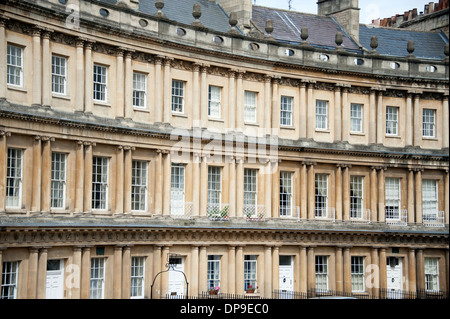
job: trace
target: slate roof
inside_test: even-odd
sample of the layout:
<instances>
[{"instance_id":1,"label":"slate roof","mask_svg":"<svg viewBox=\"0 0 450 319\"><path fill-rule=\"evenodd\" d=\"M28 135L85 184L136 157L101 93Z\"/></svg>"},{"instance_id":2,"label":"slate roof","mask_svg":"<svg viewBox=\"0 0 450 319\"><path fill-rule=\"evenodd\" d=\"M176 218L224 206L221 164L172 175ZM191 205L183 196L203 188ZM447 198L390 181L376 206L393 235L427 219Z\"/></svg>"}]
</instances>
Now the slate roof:
<instances>
[{"instance_id":1,"label":"slate roof","mask_svg":"<svg viewBox=\"0 0 450 319\"><path fill-rule=\"evenodd\" d=\"M164 7L162 11L168 19L184 24L191 25L195 20L192 14L194 3L200 3L202 15L199 20L206 28L222 32L228 32L231 28L229 24L229 17L221 7L215 2L204 0L186 0L176 1L173 0L169 1L164 1ZM157 11L155 4L155 0L139 0L139 11L147 14L154 15ZM116 4L118 0L99 0L109 4Z\"/></svg>"},{"instance_id":2,"label":"slate roof","mask_svg":"<svg viewBox=\"0 0 450 319\"><path fill-rule=\"evenodd\" d=\"M417 58L428 59L436 59L441 60L445 58L444 49L444 45L449 42L444 33L411 31L406 30L380 27L372 27L365 25L360 25L360 42L366 49L371 50L370 43L372 36L378 36L378 44L377 51L381 54L390 56L403 57L408 56L407 47L408 40L413 40L415 44L415 50L413 53Z\"/></svg>"},{"instance_id":3,"label":"slate roof","mask_svg":"<svg viewBox=\"0 0 450 319\"><path fill-rule=\"evenodd\" d=\"M265 7L253 5L252 18L253 21L264 33L266 20L272 20L274 29L271 35L277 40L297 44L303 41L300 36L302 27L307 27L309 36L306 42L314 46L323 47L332 49L336 47L335 36L338 31L343 32L343 47L348 50L358 50L359 48L344 31L340 26L333 18L305 13Z\"/></svg>"}]
</instances>

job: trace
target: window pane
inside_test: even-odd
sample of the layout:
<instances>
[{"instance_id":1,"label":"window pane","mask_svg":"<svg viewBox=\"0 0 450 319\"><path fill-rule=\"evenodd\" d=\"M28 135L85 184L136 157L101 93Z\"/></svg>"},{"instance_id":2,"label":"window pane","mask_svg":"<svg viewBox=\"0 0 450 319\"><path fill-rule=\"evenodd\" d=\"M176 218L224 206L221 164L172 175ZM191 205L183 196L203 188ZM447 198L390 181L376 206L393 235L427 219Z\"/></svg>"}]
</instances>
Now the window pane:
<instances>
[{"instance_id":1,"label":"window pane","mask_svg":"<svg viewBox=\"0 0 450 319\"><path fill-rule=\"evenodd\" d=\"M255 92L245 91L244 94L244 121L246 122L255 123L256 121L256 117L257 97L257 93Z\"/></svg>"},{"instance_id":2,"label":"window pane","mask_svg":"<svg viewBox=\"0 0 450 319\"><path fill-rule=\"evenodd\" d=\"M328 101L324 101L318 100L316 102L316 128L319 129L328 129Z\"/></svg>"},{"instance_id":3,"label":"window pane","mask_svg":"<svg viewBox=\"0 0 450 319\"><path fill-rule=\"evenodd\" d=\"M280 118L280 124L286 126L291 126L292 124L292 108L293 98L291 97L282 96L281 99L281 103L280 107L281 111Z\"/></svg>"},{"instance_id":4,"label":"window pane","mask_svg":"<svg viewBox=\"0 0 450 319\"><path fill-rule=\"evenodd\" d=\"M184 81L172 80L172 111L181 113L183 112L184 98Z\"/></svg>"},{"instance_id":5,"label":"window pane","mask_svg":"<svg viewBox=\"0 0 450 319\"><path fill-rule=\"evenodd\" d=\"M221 104L221 88L216 86L209 86L209 94L208 115L211 117L216 118L220 118Z\"/></svg>"}]
</instances>

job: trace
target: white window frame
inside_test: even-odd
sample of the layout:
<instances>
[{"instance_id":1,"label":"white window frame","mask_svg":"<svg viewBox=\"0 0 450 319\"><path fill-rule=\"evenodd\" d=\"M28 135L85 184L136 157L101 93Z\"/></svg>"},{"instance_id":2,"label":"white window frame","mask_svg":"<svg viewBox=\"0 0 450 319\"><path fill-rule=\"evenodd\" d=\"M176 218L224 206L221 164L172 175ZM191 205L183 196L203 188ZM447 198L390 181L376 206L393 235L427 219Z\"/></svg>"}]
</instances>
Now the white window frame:
<instances>
[{"instance_id":1,"label":"white window frame","mask_svg":"<svg viewBox=\"0 0 450 319\"><path fill-rule=\"evenodd\" d=\"M221 201L222 197L222 167L214 166L209 166L208 169L208 204L212 205L216 205L220 208Z\"/></svg>"},{"instance_id":2,"label":"white window frame","mask_svg":"<svg viewBox=\"0 0 450 319\"><path fill-rule=\"evenodd\" d=\"M423 111L422 122L423 126L422 131L423 137L430 138L434 138L436 135L436 110L434 109L428 109L424 108Z\"/></svg>"},{"instance_id":3,"label":"white window frame","mask_svg":"<svg viewBox=\"0 0 450 319\"><path fill-rule=\"evenodd\" d=\"M208 94L208 117L216 119L220 119L221 115L221 100L222 88L217 86L209 85Z\"/></svg>"},{"instance_id":4,"label":"white window frame","mask_svg":"<svg viewBox=\"0 0 450 319\"><path fill-rule=\"evenodd\" d=\"M137 299L144 298L145 278L145 257L135 256L131 258L131 268L130 299Z\"/></svg>"},{"instance_id":5,"label":"white window frame","mask_svg":"<svg viewBox=\"0 0 450 319\"><path fill-rule=\"evenodd\" d=\"M351 256L351 276L352 292L365 292L365 266L364 268L365 258L362 256Z\"/></svg>"},{"instance_id":6,"label":"white window frame","mask_svg":"<svg viewBox=\"0 0 450 319\"><path fill-rule=\"evenodd\" d=\"M401 220L401 178L391 178L387 177L385 180L385 213L386 219L393 220Z\"/></svg>"},{"instance_id":7,"label":"white window frame","mask_svg":"<svg viewBox=\"0 0 450 319\"><path fill-rule=\"evenodd\" d=\"M249 91L244 91L244 122L253 124L257 122L257 112L258 94L257 92Z\"/></svg>"},{"instance_id":8,"label":"white window frame","mask_svg":"<svg viewBox=\"0 0 450 319\"><path fill-rule=\"evenodd\" d=\"M437 221L439 208L438 193L438 180L434 180L422 179L422 201L423 221Z\"/></svg>"},{"instance_id":9,"label":"white window frame","mask_svg":"<svg viewBox=\"0 0 450 319\"><path fill-rule=\"evenodd\" d=\"M67 95L67 83L66 85L67 77L67 58L57 55L52 55L52 93L62 95Z\"/></svg>"},{"instance_id":10,"label":"white window frame","mask_svg":"<svg viewBox=\"0 0 450 319\"><path fill-rule=\"evenodd\" d=\"M254 288L256 293L257 287L257 255L245 255L244 258L244 291L246 291L250 285Z\"/></svg>"},{"instance_id":11,"label":"white window frame","mask_svg":"<svg viewBox=\"0 0 450 319\"><path fill-rule=\"evenodd\" d=\"M292 126L293 110L293 97L285 96L281 96L280 107L280 126L288 126L288 127Z\"/></svg>"},{"instance_id":12,"label":"white window frame","mask_svg":"<svg viewBox=\"0 0 450 319\"><path fill-rule=\"evenodd\" d=\"M279 177L280 181L280 186L279 211L280 217L292 217L293 205L293 172L287 171L280 171Z\"/></svg>"},{"instance_id":13,"label":"white window frame","mask_svg":"<svg viewBox=\"0 0 450 319\"><path fill-rule=\"evenodd\" d=\"M144 109L147 107L147 77L148 75L144 73L134 71L133 74L133 107L137 108Z\"/></svg>"},{"instance_id":14,"label":"white window frame","mask_svg":"<svg viewBox=\"0 0 450 319\"><path fill-rule=\"evenodd\" d=\"M108 79L108 67L103 65L98 64L94 64L93 69L93 101L107 102L108 97L107 92L108 94L108 85L107 87Z\"/></svg>"},{"instance_id":15,"label":"white window frame","mask_svg":"<svg viewBox=\"0 0 450 319\"><path fill-rule=\"evenodd\" d=\"M6 202L5 204L6 208L20 208L22 204L22 189L23 167L23 150L19 149L12 148L8 148L7 162L6 197Z\"/></svg>"},{"instance_id":16,"label":"white window frame","mask_svg":"<svg viewBox=\"0 0 450 319\"><path fill-rule=\"evenodd\" d=\"M328 256L319 255L315 255L315 288L323 292L324 291L328 291L329 289L329 276L328 269L329 271L328 262Z\"/></svg>"},{"instance_id":17,"label":"white window frame","mask_svg":"<svg viewBox=\"0 0 450 319\"><path fill-rule=\"evenodd\" d=\"M426 257L425 259L424 257L425 277L425 287L426 291L439 291L439 259L437 258L430 258Z\"/></svg>"},{"instance_id":18,"label":"white window frame","mask_svg":"<svg viewBox=\"0 0 450 319\"><path fill-rule=\"evenodd\" d=\"M171 167L171 205L170 203L171 211L171 215L184 215L185 209L185 164L177 164L173 163Z\"/></svg>"},{"instance_id":19,"label":"white window frame","mask_svg":"<svg viewBox=\"0 0 450 319\"><path fill-rule=\"evenodd\" d=\"M321 174L317 173L319 174L315 174L315 218L321 218L328 217L328 174Z\"/></svg>"},{"instance_id":20,"label":"white window frame","mask_svg":"<svg viewBox=\"0 0 450 319\"><path fill-rule=\"evenodd\" d=\"M221 260L221 256L219 255L208 255L207 266L207 288L208 290L217 288L218 286L220 289L220 280Z\"/></svg>"},{"instance_id":21,"label":"white window frame","mask_svg":"<svg viewBox=\"0 0 450 319\"><path fill-rule=\"evenodd\" d=\"M350 110L350 132L361 133L363 132L363 104L361 104L351 103Z\"/></svg>"},{"instance_id":22,"label":"white window frame","mask_svg":"<svg viewBox=\"0 0 450 319\"><path fill-rule=\"evenodd\" d=\"M323 130L327 130L328 128L328 101L324 100L316 100L316 129Z\"/></svg>"},{"instance_id":23,"label":"white window frame","mask_svg":"<svg viewBox=\"0 0 450 319\"><path fill-rule=\"evenodd\" d=\"M108 208L109 171L109 158L105 157L95 156L93 157L92 186L92 210L107 210ZM99 167L100 172L97 172L96 167ZM97 197L96 193L100 194ZM95 204L98 203L99 205Z\"/></svg>"},{"instance_id":24,"label":"white window frame","mask_svg":"<svg viewBox=\"0 0 450 319\"><path fill-rule=\"evenodd\" d=\"M253 217L257 214L258 192L258 169L253 169L245 168L244 171L244 208L247 207L254 210L254 214L248 217Z\"/></svg>"},{"instance_id":25,"label":"white window frame","mask_svg":"<svg viewBox=\"0 0 450 319\"><path fill-rule=\"evenodd\" d=\"M148 185L147 187L148 161L132 160L132 178L131 201L131 211L138 211L142 212L147 210L147 193Z\"/></svg>"},{"instance_id":26,"label":"white window frame","mask_svg":"<svg viewBox=\"0 0 450 319\"><path fill-rule=\"evenodd\" d=\"M173 79L172 82L172 112L175 113L183 114L184 112L184 100L185 82L180 80L177 80Z\"/></svg>"},{"instance_id":27,"label":"white window frame","mask_svg":"<svg viewBox=\"0 0 450 319\"><path fill-rule=\"evenodd\" d=\"M389 136L398 136L399 128L399 107L391 106L386 106L386 135Z\"/></svg>"},{"instance_id":28,"label":"white window frame","mask_svg":"<svg viewBox=\"0 0 450 319\"><path fill-rule=\"evenodd\" d=\"M7 44L7 84L18 87L23 87L23 48L19 46L11 44Z\"/></svg>"},{"instance_id":29,"label":"white window frame","mask_svg":"<svg viewBox=\"0 0 450 319\"><path fill-rule=\"evenodd\" d=\"M364 176L351 176L350 179L350 218L355 218L360 219L363 217L364 205Z\"/></svg>"},{"instance_id":30,"label":"white window frame","mask_svg":"<svg viewBox=\"0 0 450 319\"><path fill-rule=\"evenodd\" d=\"M51 208L55 208L60 209L65 207L66 189L66 172L67 154L63 153L52 152L51 173Z\"/></svg>"},{"instance_id":31,"label":"white window frame","mask_svg":"<svg viewBox=\"0 0 450 319\"><path fill-rule=\"evenodd\" d=\"M0 299L16 299L17 297L18 272L18 267L19 261L12 261L10 262L3 262L2 267L2 272L0 280L1 286L1 292Z\"/></svg>"},{"instance_id":32,"label":"white window frame","mask_svg":"<svg viewBox=\"0 0 450 319\"><path fill-rule=\"evenodd\" d=\"M91 258L90 282L90 299L104 299L105 277L105 258Z\"/></svg>"}]
</instances>

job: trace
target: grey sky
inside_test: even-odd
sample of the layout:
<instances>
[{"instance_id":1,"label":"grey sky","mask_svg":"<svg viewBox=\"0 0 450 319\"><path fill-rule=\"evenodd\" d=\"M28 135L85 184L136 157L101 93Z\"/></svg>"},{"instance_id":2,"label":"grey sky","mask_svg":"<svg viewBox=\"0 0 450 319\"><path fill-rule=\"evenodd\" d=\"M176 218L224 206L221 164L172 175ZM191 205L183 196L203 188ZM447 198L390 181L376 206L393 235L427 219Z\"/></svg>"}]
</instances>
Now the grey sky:
<instances>
[{"instance_id":1,"label":"grey sky","mask_svg":"<svg viewBox=\"0 0 450 319\"><path fill-rule=\"evenodd\" d=\"M423 0L394 0L396 1L388 0L359 0L360 14L360 22L364 24L371 24L372 19L381 18L388 18L397 14L401 14L417 7L418 13L424 10L424 5L429 3L431 1ZM317 14L317 0L291 0L292 10L307 13ZM256 0L256 5L264 6L289 10L289 0ZM437 4L438 0L433 1ZM255 0L251 0L253 1L255 4Z\"/></svg>"}]
</instances>

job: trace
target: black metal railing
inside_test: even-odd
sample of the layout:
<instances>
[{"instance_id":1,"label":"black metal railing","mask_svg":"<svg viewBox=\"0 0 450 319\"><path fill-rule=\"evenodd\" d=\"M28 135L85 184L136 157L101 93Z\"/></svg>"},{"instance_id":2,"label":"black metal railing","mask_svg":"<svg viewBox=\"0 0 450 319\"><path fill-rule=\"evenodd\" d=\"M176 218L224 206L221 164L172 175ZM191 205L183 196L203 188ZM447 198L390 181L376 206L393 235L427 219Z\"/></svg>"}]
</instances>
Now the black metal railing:
<instances>
[{"instance_id":1,"label":"black metal railing","mask_svg":"<svg viewBox=\"0 0 450 319\"><path fill-rule=\"evenodd\" d=\"M348 292L311 289L305 292L278 290L274 290L271 297L263 296L259 294L240 294L222 293L220 292L216 294L210 293L209 291L200 293L196 296L175 295L171 294L166 295L163 299L313 299L341 298L364 299L449 299L449 295L448 292L440 291L428 291L424 290L408 291L381 289L376 290L375 293L363 292Z\"/></svg>"}]
</instances>

